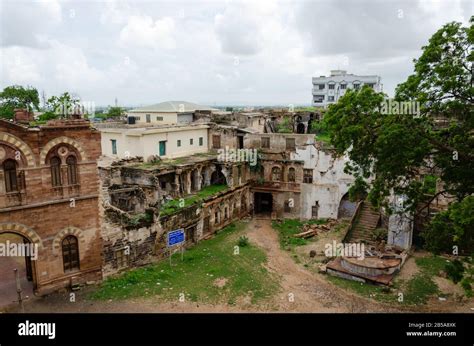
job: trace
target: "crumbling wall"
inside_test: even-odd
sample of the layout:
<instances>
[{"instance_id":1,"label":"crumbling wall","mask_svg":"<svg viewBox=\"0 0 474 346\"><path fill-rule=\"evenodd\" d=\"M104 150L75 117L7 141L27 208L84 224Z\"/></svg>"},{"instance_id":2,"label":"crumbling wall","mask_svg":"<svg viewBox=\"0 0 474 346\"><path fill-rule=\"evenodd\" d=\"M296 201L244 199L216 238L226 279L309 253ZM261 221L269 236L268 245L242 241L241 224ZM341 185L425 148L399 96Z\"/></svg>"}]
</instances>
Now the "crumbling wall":
<instances>
[{"instance_id":1,"label":"crumbling wall","mask_svg":"<svg viewBox=\"0 0 474 346\"><path fill-rule=\"evenodd\" d=\"M313 206L317 209L317 218L337 218L339 205L343 197L348 191L350 185L354 182L355 178L351 175L344 173L344 169L345 165L348 160L347 156L336 157L332 151L322 149L318 149L314 146L308 146L303 149L298 148L292 158L304 161L304 169L309 169L313 170L313 181L311 184L307 183L303 183L302 188L302 201L301 218L306 219L316 217Z\"/></svg>"},{"instance_id":2,"label":"crumbling wall","mask_svg":"<svg viewBox=\"0 0 474 346\"><path fill-rule=\"evenodd\" d=\"M249 188L246 184L247 176L245 163L219 163L208 161L205 165L199 164L178 168L170 172L169 167L164 171L162 179L160 170L150 170L124 166L105 167L100 169L101 185L101 207L102 221L101 234L104 241L103 254L103 275L107 276L115 274L123 270L152 263L168 256L167 237L168 232L177 229L184 229L186 236L186 247L190 247L199 241L211 235L249 212L248 198ZM221 170L230 189L196 202L173 213L160 217L160 207L164 201L163 197L172 190L177 193L176 197L183 196L188 193L192 185L197 191L210 184L210 175L218 166ZM181 184L185 184L181 192L177 191L178 186L173 182L178 175L182 178ZM238 166L242 167L239 180Z\"/></svg>"},{"instance_id":3,"label":"crumbling wall","mask_svg":"<svg viewBox=\"0 0 474 346\"><path fill-rule=\"evenodd\" d=\"M244 148L252 148L261 149L267 152L274 152L295 151L295 149L287 148L287 139L294 140L295 148L304 148L308 146L312 146L315 142L314 135L310 134L292 134L269 133L267 134L246 134L244 138ZM262 148L262 137L268 137L270 141L269 148Z\"/></svg>"}]
</instances>

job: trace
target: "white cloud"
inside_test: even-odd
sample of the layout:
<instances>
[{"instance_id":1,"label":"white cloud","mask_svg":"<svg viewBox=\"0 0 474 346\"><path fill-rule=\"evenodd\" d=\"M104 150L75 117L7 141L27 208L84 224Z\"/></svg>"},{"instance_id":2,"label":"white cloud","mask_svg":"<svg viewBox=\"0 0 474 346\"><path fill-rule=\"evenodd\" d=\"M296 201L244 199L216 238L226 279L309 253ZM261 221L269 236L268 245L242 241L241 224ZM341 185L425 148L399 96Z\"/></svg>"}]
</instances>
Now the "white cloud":
<instances>
[{"instance_id":1,"label":"white cloud","mask_svg":"<svg viewBox=\"0 0 474 346\"><path fill-rule=\"evenodd\" d=\"M91 2L7 0L0 3L0 46L1 68L0 89L11 84L30 84L50 95L68 91L77 93L85 100L93 101L100 105L112 104L116 96L125 105L147 104L172 99L181 99L210 104L294 104L311 102L311 76L328 74L331 69L340 68L356 74L380 74L386 91L393 91L396 84L404 81L413 69L412 59L419 56L421 47L437 29L451 20L467 20L472 10L472 1L417 1L395 0L382 7L377 0L364 0L356 3L328 0L291 2L284 0L269 1L233 0L227 2L119 1ZM76 15L73 19L67 15L72 8ZM399 9L403 9L403 18L398 18Z\"/></svg>"},{"instance_id":2,"label":"white cloud","mask_svg":"<svg viewBox=\"0 0 474 346\"><path fill-rule=\"evenodd\" d=\"M18 1L2 1L0 5L0 46L21 46L39 48L48 48L40 38L46 32L57 27L62 21L62 11L59 1L51 0L49 1L32 2Z\"/></svg>"},{"instance_id":3,"label":"white cloud","mask_svg":"<svg viewBox=\"0 0 474 346\"><path fill-rule=\"evenodd\" d=\"M0 68L1 74L0 72L1 79L11 85L17 84L30 85L41 80L40 71L39 67L36 63L35 58L31 49L23 49L17 46L13 47L3 48L0 55Z\"/></svg>"},{"instance_id":4,"label":"white cloud","mask_svg":"<svg viewBox=\"0 0 474 346\"><path fill-rule=\"evenodd\" d=\"M127 47L139 46L149 48L156 48L173 49L176 47L176 43L173 37L175 28L175 24L173 18L167 17L155 21L149 16L134 16L129 16L127 24L120 33L120 43Z\"/></svg>"}]
</instances>

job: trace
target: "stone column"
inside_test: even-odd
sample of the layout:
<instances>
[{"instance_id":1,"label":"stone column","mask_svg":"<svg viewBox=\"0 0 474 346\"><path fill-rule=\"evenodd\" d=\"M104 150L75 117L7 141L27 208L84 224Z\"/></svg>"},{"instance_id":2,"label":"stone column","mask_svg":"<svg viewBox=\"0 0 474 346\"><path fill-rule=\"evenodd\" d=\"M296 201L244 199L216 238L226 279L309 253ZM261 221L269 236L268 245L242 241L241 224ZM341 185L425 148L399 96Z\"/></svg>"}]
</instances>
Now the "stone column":
<instances>
[{"instance_id":1,"label":"stone column","mask_svg":"<svg viewBox=\"0 0 474 346\"><path fill-rule=\"evenodd\" d=\"M179 175L177 172L175 175L175 191L178 197L180 194L180 182Z\"/></svg>"},{"instance_id":2,"label":"stone column","mask_svg":"<svg viewBox=\"0 0 474 346\"><path fill-rule=\"evenodd\" d=\"M398 246L407 250L411 248L412 244L413 230L413 221L412 223L413 215L407 212L403 212L403 205L406 199L406 196L394 196L393 200L395 212L394 214L390 215L388 222L388 236L387 245L394 245Z\"/></svg>"},{"instance_id":3,"label":"stone column","mask_svg":"<svg viewBox=\"0 0 474 346\"><path fill-rule=\"evenodd\" d=\"M200 191L202 189L201 182L202 167L199 167L197 170L196 174L195 178L196 176L196 187L197 191Z\"/></svg>"},{"instance_id":4,"label":"stone column","mask_svg":"<svg viewBox=\"0 0 474 346\"><path fill-rule=\"evenodd\" d=\"M4 173L3 169L0 169L0 194L4 194L5 192L5 182Z\"/></svg>"},{"instance_id":5,"label":"stone column","mask_svg":"<svg viewBox=\"0 0 474 346\"><path fill-rule=\"evenodd\" d=\"M189 171L185 173L185 188L186 194L191 194L191 171Z\"/></svg>"}]
</instances>

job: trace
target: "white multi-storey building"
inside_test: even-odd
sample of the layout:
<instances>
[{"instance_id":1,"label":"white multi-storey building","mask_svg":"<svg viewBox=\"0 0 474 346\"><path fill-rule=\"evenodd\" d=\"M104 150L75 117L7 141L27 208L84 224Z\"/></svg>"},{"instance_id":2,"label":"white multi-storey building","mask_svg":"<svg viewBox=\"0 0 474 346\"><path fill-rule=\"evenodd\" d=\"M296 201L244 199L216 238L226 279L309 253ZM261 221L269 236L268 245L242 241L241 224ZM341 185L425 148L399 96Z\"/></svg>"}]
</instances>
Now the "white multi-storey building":
<instances>
[{"instance_id":1,"label":"white multi-storey building","mask_svg":"<svg viewBox=\"0 0 474 346\"><path fill-rule=\"evenodd\" d=\"M352 74L347 74L347 72L343 70L332 70L330 76L326 77L327 76L313 77L312 79L313 87L312 91L313 97L313 105L326 107L328 105L337 102L339 98L343 95L347 89L358 89L365 85L372 87L376 91L380 92L382 89L381 78L375 75L367 76L360 76Z\"/></svg>"}]
</instances>

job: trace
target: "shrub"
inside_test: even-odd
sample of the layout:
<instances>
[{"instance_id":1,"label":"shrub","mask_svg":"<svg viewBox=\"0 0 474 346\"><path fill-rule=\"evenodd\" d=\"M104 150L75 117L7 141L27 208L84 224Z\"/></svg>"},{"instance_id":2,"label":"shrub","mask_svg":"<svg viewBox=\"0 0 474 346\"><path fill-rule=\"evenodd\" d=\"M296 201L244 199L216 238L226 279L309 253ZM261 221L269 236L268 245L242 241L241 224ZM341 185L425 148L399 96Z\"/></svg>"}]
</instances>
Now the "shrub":
<instances>
[{"instance_id":1,"label":"shrub","mask_svg":"<svg viewBox=\"0 0 474 346\"><path fill-rule=\"evenodd\" d=\"M379 242L383 240L387 241L388 232L386 229L380 228L378 228L374 230L371 235L372 240Z\"/></svg>"},{"instance_id":2,"label":"shrub","mask_svg":"<svg viewBox=\"0 0 474 346\"><path fill-rule=\"evenodd\" d=\"M456 259L456 260L447 263L445 267L445 270L447 274L448 278L449 278L455 283L457 283L462 280L464 271L464 267L461 261L460 261Z\"/></svg>"},{"instance_id":3,"label":"shrub","mask_svg":"<svg viewBox=\"0 0 474 346\"><path fill-rule=\"evenodd\" d=\"M249 245L249 239L245 236L241 236L238 241L238 246L241 247L245 247Z\"/></svg>"},{"instance_id":4,"label":"shrub","mask_svg":"<svg viewBox=\"0 0 474 346\"><path fill-rule=\"evenodd\" d=\"M473 295L471 283L469 279L469 278L465 277L467 278L463 278L460 283L463 288L465 291L467 297L472 297Z\"/></svg>"},{"instance_id":5,"label":"shrub","mask_svg":"<svg viewBox=\"0 0 474 346\"><path fill-rule=\"evenodd\" d=\"M448 210L439 213L435 215L430 224L422 233L425 243L425 247L430 251L437 254L442 252L451 253L454 245L458 246L459 254L471 254L474 250L474 196L469 196L464 198L461 202L455 202L449 205Z\"/></svg>"}]
</instances>

